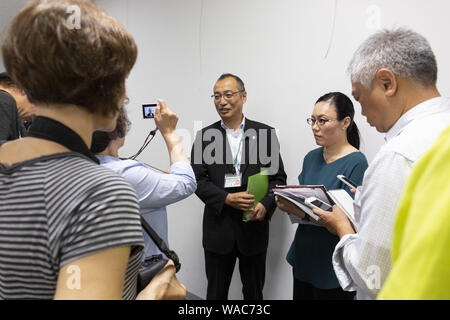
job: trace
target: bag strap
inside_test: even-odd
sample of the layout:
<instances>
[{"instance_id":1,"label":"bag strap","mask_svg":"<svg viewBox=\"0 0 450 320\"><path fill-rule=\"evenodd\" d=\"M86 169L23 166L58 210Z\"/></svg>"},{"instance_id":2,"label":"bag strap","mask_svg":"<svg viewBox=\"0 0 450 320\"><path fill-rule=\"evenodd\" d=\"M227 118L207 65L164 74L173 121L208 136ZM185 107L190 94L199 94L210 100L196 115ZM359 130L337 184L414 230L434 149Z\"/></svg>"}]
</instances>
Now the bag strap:
<instances>
[{"instance_id":1,"label":"bag strap","mask_svg":"<svg viewBox=\"0 0 450 320\"><path fill-rule=\"evenodd\" d=\"M141 216L141 222L144 230L150 237L154 242L160 250L162 252L170 259L174 262L177 273L180 270L181 264L179 261L178 255L172 250L169 249L163 239L161 239L154 229L147 223L145 219Z\"/></svg>"}]
</instances>

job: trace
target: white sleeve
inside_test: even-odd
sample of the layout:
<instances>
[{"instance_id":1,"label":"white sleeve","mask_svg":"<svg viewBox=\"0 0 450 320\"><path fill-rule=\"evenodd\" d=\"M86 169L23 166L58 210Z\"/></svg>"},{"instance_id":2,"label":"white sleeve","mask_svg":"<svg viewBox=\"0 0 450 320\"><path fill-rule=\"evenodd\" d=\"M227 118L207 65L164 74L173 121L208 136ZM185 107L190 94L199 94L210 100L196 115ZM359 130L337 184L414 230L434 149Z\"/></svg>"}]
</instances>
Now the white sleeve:
<instances>
[{"instance_id":1,"label":"white sleeve","mask_svg":"<svg viewBox=\"0 0 450 320\"><path fill-rule=\"evenodd\" d=\"M163 207L181 200L195 192L197 186L194 173L189 163L181 161L172 163L169 174L160 173L156 172L144 165L137 165L128 167L123 173L124 178L135 188L137 194L140 207L147 209L155 209Z\"/></svg>"},{"instance_id":2,"label":"white sleeve","mask_svg":"<svg viewBox=\"0 0 450 320\"><path fill-rule=\"evenodd\" d=\"M342 238L336 247L333 256L333 266L337 277L343 289L348 291L357 290L358 298L375 299L391 268L391 252L392 234L396 211L408 176L411 172L412 162L397 153L390 151L380 152L366 172L363 183L363 189L355 195L355 215L359 230L357 234L347 235Z\"/></svg>"}]
</instances>

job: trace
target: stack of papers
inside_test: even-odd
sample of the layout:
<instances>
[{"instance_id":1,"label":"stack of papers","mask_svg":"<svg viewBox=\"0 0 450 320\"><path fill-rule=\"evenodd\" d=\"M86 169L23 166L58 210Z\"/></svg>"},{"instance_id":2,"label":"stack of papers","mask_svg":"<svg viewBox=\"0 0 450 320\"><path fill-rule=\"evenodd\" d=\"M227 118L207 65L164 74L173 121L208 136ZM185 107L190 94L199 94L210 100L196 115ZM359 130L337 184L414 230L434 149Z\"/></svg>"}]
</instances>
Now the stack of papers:
<instances>
[{"instance_id":1,"label":"stack of papers","mask_svg":"<svg viewBox=\"0 0 450 320\"><path fill-rule=\"evenodd\" d=\"M353 207L353 198L343 189L333 190L327 191L323 185L308 185L304 186L280 186L272 188L274 194L284 198L293 203L316 221L318 221L319 217L313 213L312 209L305 204L305 200L309 197L315 197L332 206L335 204L339 206L346 214L349 219L355 228L354 210ZM290 213L289 216L291 223L312 224Z\"/></svg>"}]
</instances>

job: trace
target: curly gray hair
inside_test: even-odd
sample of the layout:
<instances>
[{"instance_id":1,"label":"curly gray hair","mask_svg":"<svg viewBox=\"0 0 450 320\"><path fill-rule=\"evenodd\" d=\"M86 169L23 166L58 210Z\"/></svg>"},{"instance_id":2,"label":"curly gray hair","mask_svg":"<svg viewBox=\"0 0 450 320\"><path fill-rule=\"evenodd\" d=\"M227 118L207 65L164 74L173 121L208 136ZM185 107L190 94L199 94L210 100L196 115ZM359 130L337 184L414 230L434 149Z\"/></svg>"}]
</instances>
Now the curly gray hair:
<instances>
[{"instance_id":1,"label":"curly gray hair","mask_svg":"<svg viewBox=\"0 0 450 320\"><path fill-rule=\"evenodd\" d=\"M435 85L437 78L437 62L432 50L428 42L424 37L413 31L402 28L392 30L383 30L376 33L363 42L354 54L348 68L352 83L359 83L367 89L371 88L373 80L380 69L385 68L389 69L396 75L425 86Z\"/></svg>"}]
</instances>

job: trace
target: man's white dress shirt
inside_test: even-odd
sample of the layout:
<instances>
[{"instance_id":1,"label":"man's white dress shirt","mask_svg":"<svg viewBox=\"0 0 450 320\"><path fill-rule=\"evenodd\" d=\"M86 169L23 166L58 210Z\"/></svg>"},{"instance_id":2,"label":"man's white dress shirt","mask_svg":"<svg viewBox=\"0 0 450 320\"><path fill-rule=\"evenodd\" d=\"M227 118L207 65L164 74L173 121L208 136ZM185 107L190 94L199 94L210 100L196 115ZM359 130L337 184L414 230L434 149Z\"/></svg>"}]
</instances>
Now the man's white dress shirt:
<instances>
[{"instance_id":1,"label":"man's white dress shirt","mask_svg":"<svg viewBox=\"0 0 450 320\"><path fill-rule=\"evenodd\" d=\"M232 159L236 162L234 166L237 174L241 173L240 172L240 167L242 155L244 133L245 121L245 116L240 125L236 131L234 131L226 126L222 120L221 125L223 129L225 129L227 137L228 142L230 146L232 154Z\"/></svg>"},{"instance_id":2,"label":"man's white dress shirt","mask_svg":"<svg viewBox=\"0 0 450 320\"><path fill-rule=\"evenodd\" d=\"M427 150L438 136L450 123L450 99L439 97L424 102L416 106L403 115L386 134L386 142L377 154L365 173L362 186L358 188L354 202L355 217L357 225L358 233L344 236L336 246L333 256L333 266L338 279L343 289L347 291L357 290L357 299L375 299L387 277L391 268L391 252L392 234L397 206L403 193L404 186L413 166Z\"/></svg>"}]
</instances>

